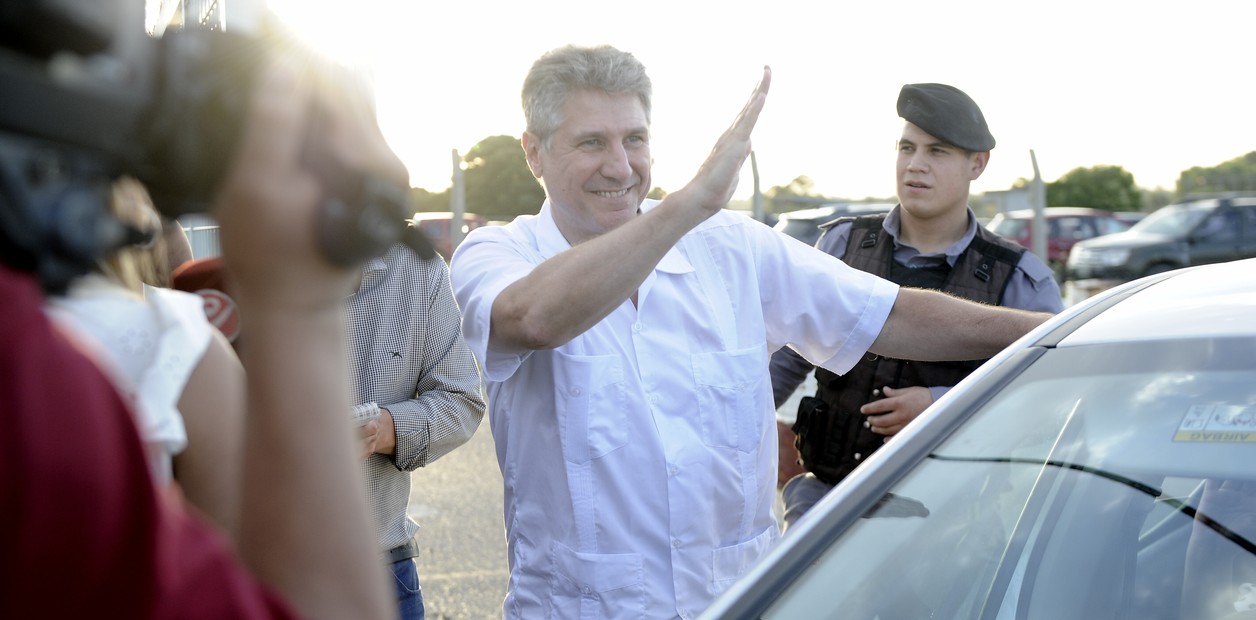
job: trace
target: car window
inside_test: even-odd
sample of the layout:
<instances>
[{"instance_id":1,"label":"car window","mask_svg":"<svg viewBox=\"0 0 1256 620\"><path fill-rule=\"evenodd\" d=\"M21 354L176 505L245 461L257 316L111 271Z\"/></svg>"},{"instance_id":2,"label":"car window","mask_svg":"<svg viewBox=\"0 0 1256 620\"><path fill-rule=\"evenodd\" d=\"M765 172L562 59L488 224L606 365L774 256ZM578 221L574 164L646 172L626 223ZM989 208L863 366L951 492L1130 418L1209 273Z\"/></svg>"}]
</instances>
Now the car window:
<instances>
[{"instance_id":1,"label":"car window","mask_svg":"<svg viewBox=\"0 0 1256 620\"><path fill-rule=\"evenodd\" d=\"M1014 239L1028 236L1029 219L1017 219L998 216L990 223L990 230L995 233L1006 238Z\"/></svg>"},{"instance_id":2,"label":"car window","mask_svg":"<svg viewBox=\"0 0 1256 620\"><path fill-rule=\"evenodd\" d=\"M1131 230L1148 233L1180 237L1186 234L1197 226L1217 205L1217 201L1202 201L1200 202L1165 206L1155 211L1133 226Z\"/></svg>"},{"instance_id":3,"label":"car window","mask_svg":"<svg viewBox=\"0 0 1256 620\"><path fill-rule=\"evenodd\" d=\"M1052 230L1052 235L1061 239L1074 241L1088 238L1094 235L1092 227L1089 224L1089 218L1067 216L1067 217L1054 218L1053 223L1058 229Z\"/></svg>"},{"instance_id":4,"label":"car window","mask_svg":"<svg viewBox=\"0 0 1256 620\"><path fill-rule=\"evenodd\" d=\"M1213 211L1193 233L1193 238L1214 242L1222 242L1235 240L1239 237L1240 215L1235 209L1225 208Z\"/></svg>"},{"instance_id":5,"label":"car window","mask_svg":"<svg viewBox=\"0 0 1256 620\"><path fill-rule=\"evenodd\" d=\"M1129 224L1113 218L1104 217L1102 218L1096 218L1093 222L1096 227L1096 235L1102 235L1111 234L1127 230L1130 226Z\"/></svg>"},{"instance_id":6,"label":"car window","mask_svg":"<svg viewBox=\"0 0 1256 620\"><path fill-rule=\"evenodd\" d=\"M893 486L880 504L842 534L776 602L764 618L916 618L1045 620L1063 618L1220 618L1233 611L1255 580L1256 494L1256 410L1256 341L1249 339L1099 345L1051 350L988 401L958 430Z\"/></svg>"},{"instance_id":7,"label":"car window","mask_svg":"<svg viewBox=\"0 0 1256 620\"><path fill-rule=\"evenodd\" d=\"M1250 240L1256 240L1256 206L1239 206L1234 209L1242 215L1243 225L1243 233L1244 237Z\"/></svg>"},{"instance_id":8,"label":"car window","mask_svg":"<svg viewBox=\"0 0 1256 620\"><path fill-rule=\"evenodd\" d=\"M1078 237L1078 240L1091 238L1098 235L1103 234L1099 229L1099 223L1104 219L1097 217L1090 216L1081 218L1080 225L1081 236Z\"/></svg>"}]
</instances>

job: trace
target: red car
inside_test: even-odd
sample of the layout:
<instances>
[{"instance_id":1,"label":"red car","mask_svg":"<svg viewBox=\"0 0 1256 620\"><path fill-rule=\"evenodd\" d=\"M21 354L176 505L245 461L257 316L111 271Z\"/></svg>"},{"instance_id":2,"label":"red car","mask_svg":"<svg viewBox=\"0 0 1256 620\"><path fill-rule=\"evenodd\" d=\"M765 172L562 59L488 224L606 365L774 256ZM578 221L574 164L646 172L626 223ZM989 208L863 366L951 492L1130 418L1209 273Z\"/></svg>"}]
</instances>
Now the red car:
<instances>
[{"instance_id":1,"label":"red car","mask_svg":"<svg viewBox=\"0 0 1256 620\"><path fill-rule=\"evenodd\" d=\"M1047 243L1048 249L1047 262L1057 274L1057 279L1062 279L1069 252L1077 241L1126 230L1130 225L1119 219L1110 211L1090 208L1070 207L1048 207L1043 211L1048 225ZM987 228L1005 238L1032 250L1032 241L1034 213L1029 209L997 213L987 224Z\"/></svg>"},{"instance_id":2,"label":"red car","mask_svg":"<svg viewBox=\"0 0 1256 620\"><path fill-rule=\"evenodd\" d=\"M436 250L447 263L450 259L453 251L469 231L487 224L487 220L482 216L472 213L463 214L459 235L453 235L454 214L450 212L416 212L411 219L412 224L421 230L428 238Z\"/></svg>"}]
</instances>

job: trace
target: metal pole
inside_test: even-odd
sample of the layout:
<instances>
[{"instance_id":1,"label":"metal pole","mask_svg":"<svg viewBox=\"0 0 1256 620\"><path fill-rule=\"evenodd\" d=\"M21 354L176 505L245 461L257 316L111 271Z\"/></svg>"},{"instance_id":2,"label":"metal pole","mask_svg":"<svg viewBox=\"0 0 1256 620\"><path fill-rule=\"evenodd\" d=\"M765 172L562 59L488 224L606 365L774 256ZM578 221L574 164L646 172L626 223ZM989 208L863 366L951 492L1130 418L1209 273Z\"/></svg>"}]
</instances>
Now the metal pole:
<instances>
[{"instance_id":1,"label":"metal pole","mask_svg":"<svg viewBox=\"0 0 1256 620\"><path fill-rule=\"evenodd\" d=\"M1047 242L1047 224L1045 216L1045 186L1042 180L1034 151L1030 149L1030 156L1034 174L1031 196L1031 206L1033 210L1033 224L1031 234L1031 250L1045 262L1049 261Z\"/></svg>"},{"instance_id":2,"label":"metal pole","mask_svg":"<svg viewBox=\"0 0 1256 620\"><path fill-rule=\"evenodd\" d=\"M750 159L752 171L753 181L752 214L754 219L760 222L766 222L762 194L760 190L760 181L757 166L756 153L752 150L750 154Z\"/></svg>"},{"instance_id":3,"label":"metal pole","mask_svg":"<svg viewBox=\"0 0 1256 620\"><path fill-rule=\"evenodd\" d=\"M452 215L450 223L450 252L457 248L463 237L463 231L465 208L465 187L464 172L462 164L462 159L457 149L452 149L452 174L451 207Z\"/></svg>"}]
</instances>

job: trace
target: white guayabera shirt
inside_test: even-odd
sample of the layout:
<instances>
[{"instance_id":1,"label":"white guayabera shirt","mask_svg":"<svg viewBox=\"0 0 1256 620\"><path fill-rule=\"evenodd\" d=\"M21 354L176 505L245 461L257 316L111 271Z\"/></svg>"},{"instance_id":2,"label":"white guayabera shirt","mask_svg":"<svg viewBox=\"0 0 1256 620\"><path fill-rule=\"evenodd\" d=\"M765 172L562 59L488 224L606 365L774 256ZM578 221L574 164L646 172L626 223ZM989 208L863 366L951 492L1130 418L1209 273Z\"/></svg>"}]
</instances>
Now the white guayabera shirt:
<instances>
[{"instance_id":1,"label":"white guayabera shirt","mask_svg":"<svg viewBox=\"0 0 1256 620\"><path fill-rule=\"evenodd\" d=\"M492 429L505 485L505 514L511 574L504 615L511 618L694 617L773 545L780 534L772 510L775 495L776 441L768 361L771 352L787 343L836 372L846 372L876 339L897 294L897 285L846 267L842 262L736 213L720 212L685 235L640 286L637 307L627 300L593 328L556 349L513 354L488 349L491 307L499 293L544 260L570 248L555 224L548 201L537 216L523 216L507 226L473 230L454 256L452 278L467 341L485 371ZM643 212L658 203L646 200Z\"/></svg>"}]
</instances>

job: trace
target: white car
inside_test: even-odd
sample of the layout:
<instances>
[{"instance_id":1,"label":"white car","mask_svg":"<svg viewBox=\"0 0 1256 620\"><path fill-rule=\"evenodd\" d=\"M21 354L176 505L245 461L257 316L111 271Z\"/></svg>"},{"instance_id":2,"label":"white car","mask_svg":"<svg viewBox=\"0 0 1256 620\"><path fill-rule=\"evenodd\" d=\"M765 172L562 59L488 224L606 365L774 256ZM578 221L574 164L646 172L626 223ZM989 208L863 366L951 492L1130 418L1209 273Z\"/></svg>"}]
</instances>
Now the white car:
<instances>
[{"instance_id":1,"label":"white car","mask_svg":"<svg viewBox=\"0 0 1256 620\"><path fill-rule=\"evenodd\" d=\"M1256 618L1256 259L1177 270L1121 285L1068 309L982 366L858 469L785 534L779 546L711 606L703 618L1040 620Z\"/></svg>"},{"instance_id":2,"label":"white car","mask_svg":"<svg viewBox=\"0 0 1256 620\"><path fill-rule=\"evenodd\" d=\"M820 225L827 223L840 217L888 213L896 203L841 203L783 213L778 216L774 229L809 245L815 245L821 234Z\"/></svg>"}]
</instances>

